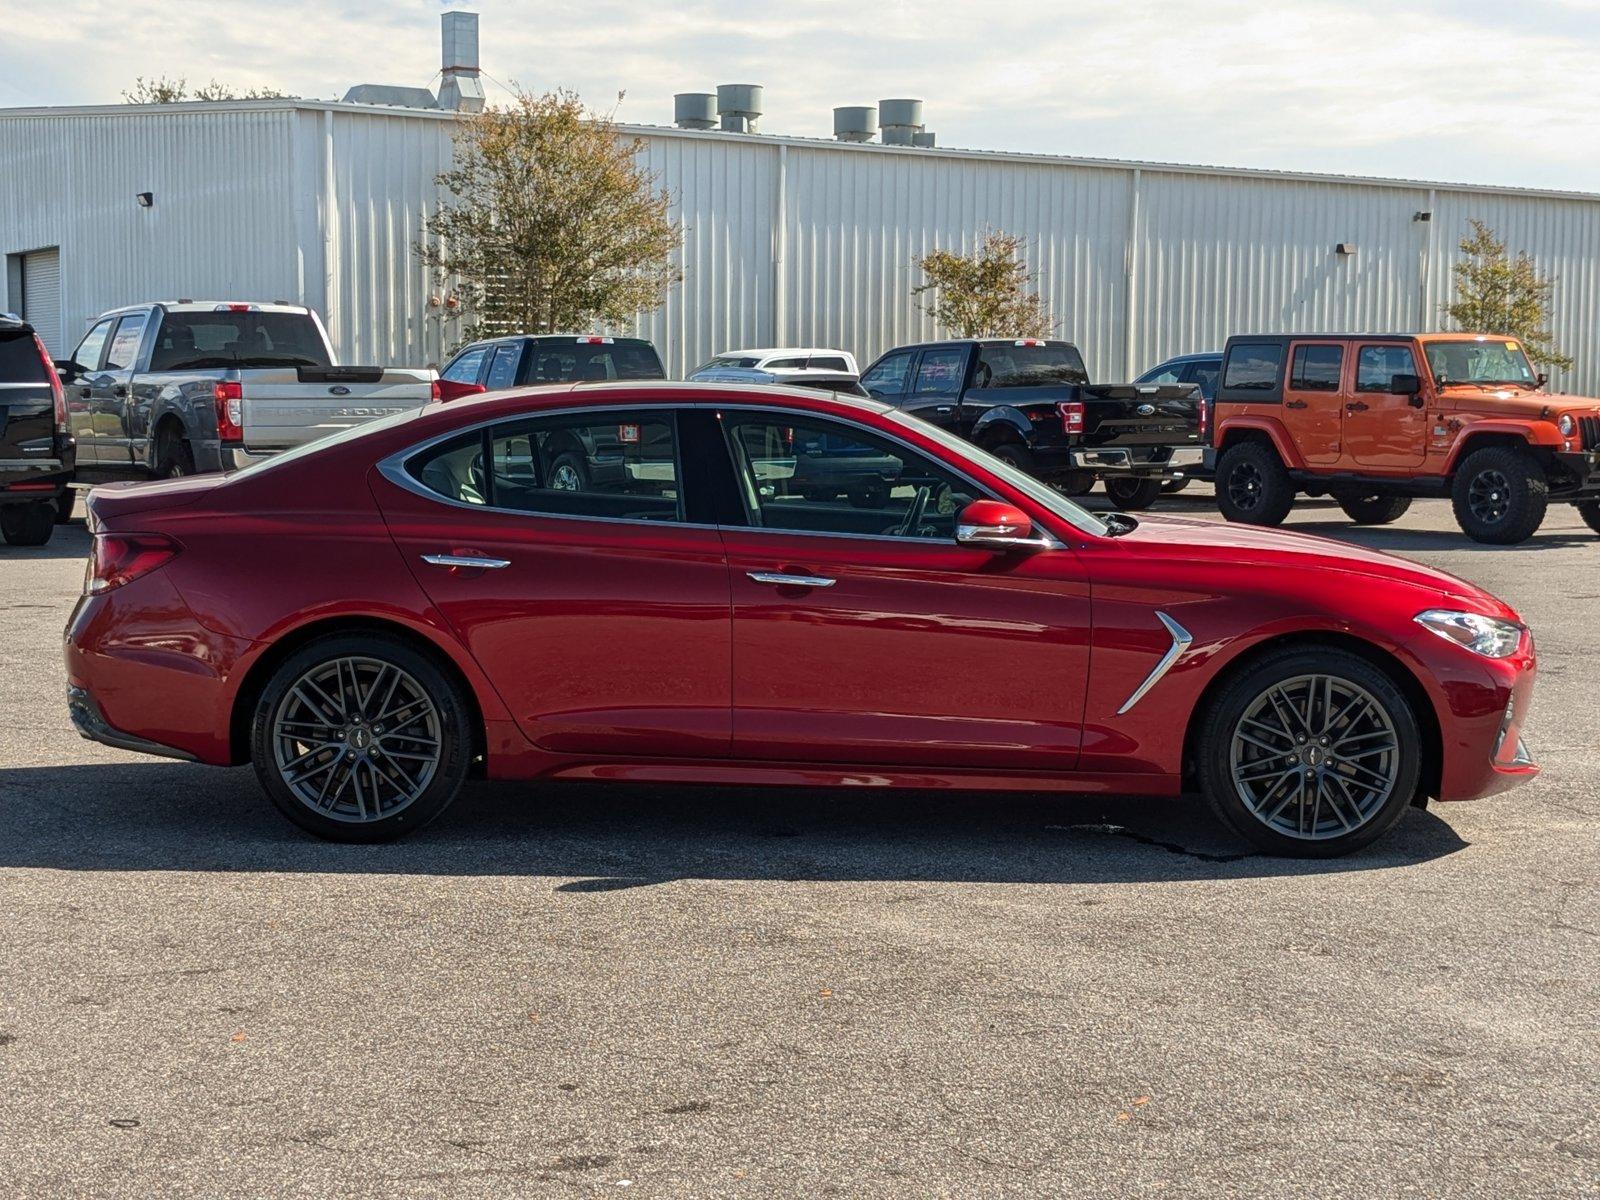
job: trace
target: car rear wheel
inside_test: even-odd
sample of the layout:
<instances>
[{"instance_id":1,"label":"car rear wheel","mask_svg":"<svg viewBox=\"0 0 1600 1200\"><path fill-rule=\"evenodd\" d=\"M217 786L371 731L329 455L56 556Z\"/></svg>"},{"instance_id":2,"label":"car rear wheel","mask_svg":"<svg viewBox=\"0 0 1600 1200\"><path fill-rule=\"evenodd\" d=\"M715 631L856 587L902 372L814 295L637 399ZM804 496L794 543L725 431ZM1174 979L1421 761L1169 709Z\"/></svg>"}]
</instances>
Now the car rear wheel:
<instances>
[{"instance_id":1,"label":"car rear wheel","mask_svg":"<svg viewBox=\"0 0 1600 1200\"><path fill-rule=\"evenodd\" d=\"M1588 527L1596 533L1600 533L1600 500L1585 500L1575 504L1578 514Z\"/></svg>"},{"instance_id":2,"label":"car rear wheel","mask_svg":"<svg viewBox=\"0 0 1600 1200\"><path fill-rule=\"evenodd\" d=\"M1019 442L1004 442L988 447L990 453L1009 465L1032 475L1036 469L1034 456L1027 446Z\"/></svg>"},{"instance_id":3,"label":"car rear wheel","mask_svg":"<svg viewBox=\"0 0 1600 1200\"><path fill-rule=\"evenodd\" d=\"M1384 525L1399 519L1408 510L1412 498L1403 496L1345 496L1337 498L1340 507L1356 525Z\"/></svg>"},{"instance_id":4,"label":"car rear wheel","mask_svg":"<svg viewBox=\"0 0 1600 1200\"><path fill-rule=\"evenodd\" d=\"M76 490L67 486L57 498L56 506L55 524L62 525L69 523L73 517L75 508Z\"/></svg>"},{"instance_id":5,"label":"car rear wheel","mask_svg":"<svg viewBox=\"0 0 1600 1200\"><path fill-rule=\"evenodd\" d=\"M1187 476L1164 481L1161 488L1162 494L1169 495L1183 491L1191 481Z\"/></svg>"},{"instance_id":6,"label":"car rear wheel","mask_svg":"<svg viewBox=\"0 0 1600 1200\"><path fill-rule=\"evenodd\" d=\"M191 448L175 429L168 428L160 437L155 465L156 473L160 478L178 478L197 474Z\"/></svg>"},{"instance_id":7,"label":"car rear wheel","mask_svg":"<svg viewBox=\"0 0 1600 1200\"><path fill-rule=\"evenodd\" d=\"M1070 497L1078 497L1089 494L1093 489L1097 479L1092 472L1074 471L1066 474L1055 485L1058 490Z\"/></svg>"},{"instance_id":8,"label":"car rear wheel","mask_svg":"<svg viewBox=\"0 0 1600 1200\"><path fill-rule=\"evenodd\" d=\"M1282 523L1292 507L1295 494L1294 485L1275 450L1265 442L1247 441L1236 444L1224 451L1218 463L1215 484L1218 508L1228 521L1270 526Z\"/></svg>"},{"instance_id":9,"label":"car rear wheel","mask_svg":"<svg viewBox=\"0 0 1600 1200\"><path fill-rule=\"evenodd\" d=\"M385 842L431 823L454 800L467 774L473 752L468 702L460 686L424 655L401 642L377 635L337 635L312 642L289 657L274 673L257 703L253 724L252 757L260 782L276 807L295 824L323 838L345 842Z\"/></svg>"},{"instance_id":10,"label":"car rear wheel","mask_svg":"<svg viewBox=\"0 0 1600 1200\"><path fill-rule=\"evenodd\" d=\"M1123 511L1140 511L1150 508L1162 493L1162 481L1158 478L1111 477L1105 479L1105 489L1108 496Z\"/></svg>"},{"instance_id":11,"label":"car rear wheel","mask_svg":"<svg viewBox=\"0 0 1600 1200\"><path fill-rule=\"evenodd\" d=\"M39 546L48 543L53 533L55 525L55 506L48 502L34 502L25 504L17 504L0 507L0 533L8 544L19 546Z\"/></svg>"},{"instance_id":12,"label":"car rear wheel","mask_svg":"<svg viewBox=\"0 0 1600 1200\"><path fill-rule=\"evenodd\" d=\"M582 455L572 451L566 451L556 456L550 465L548 485L551 489L569 491L583 491L588 489L588 472Z\"/></svg>"},{"instance_id":13,"label":"car rear wheel","mask_svg":"<svg viewBox=\"0 0 1600 1200\"><path fill-rule=\"evenodd\" d=\"M1543 522L1548 504L1548 485L1542 465L1528 453L1514 446L1489 446L1468 455L1452 482L1452 503L1459 526L1475 541L1491 544L1517 544L1530 538Z\"/></svg>"},{"instance_id":14,"label":"car rear wheel","mask_svg":"<svg viewBox=\"0 0 1600 1200\"><path fill-rule=\"evenodd\" d=\"M1204 717L1198 739L1198 774L1207 801L1225 824L1268 853L1302 857L1334 857L1370 844L1395 824L1416 795L1421 771L1421 732L1410 702L1388 675L1364 658L1333 648L1287 649L1264 656L1226 684Z\"/></svg>"}]
</instances>

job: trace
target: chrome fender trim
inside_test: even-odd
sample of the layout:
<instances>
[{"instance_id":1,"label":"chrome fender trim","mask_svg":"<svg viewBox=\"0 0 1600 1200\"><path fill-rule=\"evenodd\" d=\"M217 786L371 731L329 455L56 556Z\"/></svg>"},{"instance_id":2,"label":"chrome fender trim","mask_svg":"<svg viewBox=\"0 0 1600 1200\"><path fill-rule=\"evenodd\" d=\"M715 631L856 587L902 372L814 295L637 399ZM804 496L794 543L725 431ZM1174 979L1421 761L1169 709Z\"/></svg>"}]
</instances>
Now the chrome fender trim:
<instances>
[{"instance_id":1,"label":"chrome fender trim","mask_svg":"<svg viewBox=\"0 0 1600 1200\"><path fill-rule=\"evenodd\" d=\"M1147 676L1130 695L1117 711L1119 716L1127 713L1157 684L1186 651L1193 641L1192 635L1168 614L1158 610L1154 614L1171 636L1171 645Z\"/></svg>"}]
</instances>

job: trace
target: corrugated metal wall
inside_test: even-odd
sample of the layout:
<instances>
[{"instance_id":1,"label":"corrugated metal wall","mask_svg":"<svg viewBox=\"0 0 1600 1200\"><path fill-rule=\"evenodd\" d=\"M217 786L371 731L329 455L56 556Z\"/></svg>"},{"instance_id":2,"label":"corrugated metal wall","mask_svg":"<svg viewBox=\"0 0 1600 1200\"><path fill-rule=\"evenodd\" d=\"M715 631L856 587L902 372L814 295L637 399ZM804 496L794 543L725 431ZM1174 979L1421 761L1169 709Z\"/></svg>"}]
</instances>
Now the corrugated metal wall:
<instances>
[{"instance_id":1,"label":"corrugated metal wall","mask_svg":"<svg viewBox=\"0 0 1600 1200\"><path fill-rule=\"evenodd\" d=\"M1468 218L1480 217L1556 279L1556 335L1577 368L1555 376L1556 385L1600 394L1600 199L962 152L901 149L636 127L644 162L674 196L684 279L636 329L656 341L675 376L725 348L774 343L841 345L866 362L889 346L938 334L914 295L917 258L937 246L970 250L990 227L1020 235L1061 335L1079 342L1096 377L1117 380L1173 354L1218 347L1230 332L1324 329L1388 330L1436 327ZM452 151L446 114L279 102L258 103L0 113L0 250L10 253L60 244L68 328L113 305L174 294L296 298L322 310L344 360L417 366L438 359L457 335L429 304L430 280L411 252ZM155 208L138 209L134 193L155 191Z\"/></svg>"}]
</instances>

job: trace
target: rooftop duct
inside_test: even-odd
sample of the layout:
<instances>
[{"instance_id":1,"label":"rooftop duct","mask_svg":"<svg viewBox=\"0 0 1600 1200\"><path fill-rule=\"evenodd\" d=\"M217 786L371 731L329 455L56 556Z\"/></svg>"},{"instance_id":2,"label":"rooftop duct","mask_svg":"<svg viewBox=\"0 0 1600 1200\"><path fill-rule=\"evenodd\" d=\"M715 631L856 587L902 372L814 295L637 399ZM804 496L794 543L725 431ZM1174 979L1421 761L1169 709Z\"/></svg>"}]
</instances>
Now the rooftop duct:
<instances>
[{"instance_id":1,"label":"rooftop duct","mask_svg":"<svg viewBox=\"0 0 1600 1200\"><path fill-rule=\"evenodd\" d=\"M923 129L923 102L919 99L887 99L880 101L878 107L882 133L882 140L885 144L907 146L915 145L915 135Z\"/></svg>"},{"instance_id":2,"label":"rooftop duct","mask_svg":"<svg viewBox=\"0 0 1600 1200\"><path fill-rule=\"evenodd\" d=\"M442 77L438 97L438 105L441 109L480 113L485 105L485 93L480 79L479 56L478 14L458 10L444 13L442 17Z\"/></svg>"},{"instance_id":3,"label":"rooftop duct","mask_svg":"<svg viewBox=\"0 0 1600 1200\"><path fill-rule=\"evenodd\" d=\"M932 131L922 130L913 134L912 145L921 148L933 148L936 144L936 134Z\"/></svg>"},{"instance_id":4,"label":"rooftop duct","mask_svg":"<svg viewBox=\"0 0 1600 1200\"><path fill-rule=\"evenodd\" d=\"M716 101L722 130L730 132L757 133L764 101L762 85L729 84L717 86Z\"/></svg>"},{"instance_id":5,"label":"rooftop duct","mask_svg":"<svg viewBox=\"0 0 1600 1200\"><path fill-rule=\"evenodd\" d=\"M697 130L710 130L717 126L718 96L711 93L679 93L674 96L674 122L679 128Z\"/></svg>"},{"instance_id":6,"label":"rooftop duct","mask_svg":"<svg viewBox=\"0 0 1600 1200\"><path fill-rule=\"evenodd\" d=\"M839 141L862 143L870 141L878 130L878 112L875 106L846 106L833 108L834 135Z\"/></svg>"}]
</instances>

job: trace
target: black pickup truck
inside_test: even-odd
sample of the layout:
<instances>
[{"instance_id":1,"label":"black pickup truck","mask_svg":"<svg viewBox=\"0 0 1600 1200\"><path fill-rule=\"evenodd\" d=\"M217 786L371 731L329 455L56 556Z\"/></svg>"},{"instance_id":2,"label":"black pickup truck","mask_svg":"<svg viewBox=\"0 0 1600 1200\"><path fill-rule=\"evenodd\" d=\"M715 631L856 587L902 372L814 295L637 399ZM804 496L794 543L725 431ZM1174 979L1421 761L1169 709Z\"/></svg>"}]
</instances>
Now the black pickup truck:
<instances>
[{"instance_id":1,"label":"black pickup truck","mask_svg":"<svg viewBox=\"0 0 1600 1200\"><path fill-rule=\"evenodd\" d=\"M1028 338L955 340L899 347L884 354L862 374L861 382L871 395L960 435L1010 463L1074 495L1084 494L1102 477L1110 498L1125 509L1146 509L1156 500L1164 482L1181 478L1200 466L1205 440L1203 400L1193 384L1091 384L1080 353L1071 342Z\"/></svg>"}]
</instances>

